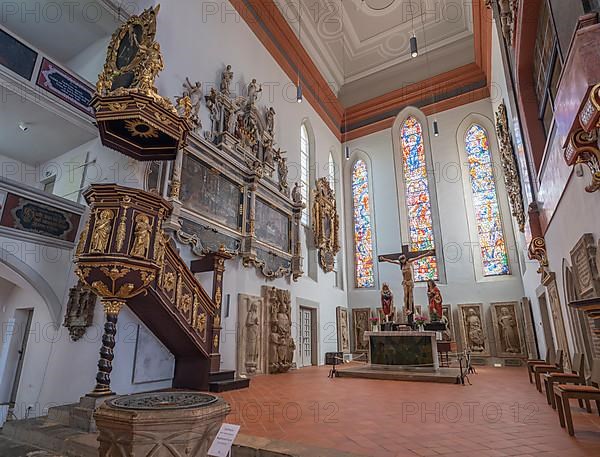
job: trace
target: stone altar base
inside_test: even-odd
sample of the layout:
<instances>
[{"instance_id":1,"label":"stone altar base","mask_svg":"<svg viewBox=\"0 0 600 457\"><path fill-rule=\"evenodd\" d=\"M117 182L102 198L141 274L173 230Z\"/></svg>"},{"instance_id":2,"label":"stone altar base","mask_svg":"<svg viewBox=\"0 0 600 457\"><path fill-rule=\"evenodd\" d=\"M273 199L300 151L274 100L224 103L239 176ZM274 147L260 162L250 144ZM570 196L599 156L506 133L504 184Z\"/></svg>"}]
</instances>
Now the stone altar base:
<instances>
[{"instance_id":1,"label":"stone altar base","mask_svg":"<svg viewBox=\"0 0 600 457\"><path fill-rule=\"evenodd\" d=\"M437 370L413 368L411 369L388 369L367 365L365 366L353 367L338 370L338 377L355 378L360 378L403 381L460 384L460 369L456 368L440 368Z\"/></svg>"},{"instance_id":2,"label":"stone altar base","mask_svg":"<svg viewBox=\"0 0 600 457\"><path fill-rule=\"evenodd\" d=\"M98 431L99 457L119 457L123 456L134 457L206 457L209 448L225 418L232 408L221 398L211 395L197 392L173 391L127 395L108 400L97 409L94 414Z\"/></svg>"}]
</instances>

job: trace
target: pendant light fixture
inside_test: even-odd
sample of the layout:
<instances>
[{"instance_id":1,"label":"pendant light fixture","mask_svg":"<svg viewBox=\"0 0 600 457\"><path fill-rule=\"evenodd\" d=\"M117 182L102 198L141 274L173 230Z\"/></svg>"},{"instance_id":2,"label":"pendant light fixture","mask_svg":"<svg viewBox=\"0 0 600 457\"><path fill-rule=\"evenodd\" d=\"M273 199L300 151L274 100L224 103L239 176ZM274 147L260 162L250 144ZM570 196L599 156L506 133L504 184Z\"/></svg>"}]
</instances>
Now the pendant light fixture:
<instances>
[{"instance_id":1,"label":"pendant light fixture","mask_svg":"<svg viewBox=\"0 0 600 457\"><path fill-rule=\"evenodd\" d=\"M424 45L426 50L425 55L426 64L427 70L427 74L428 78L431 78L431 71L428 52L427 51L427 43L425 27L424 16L425 15L421 14L421 20L422 24ZM432 112L434 118L433 123L433 133L435 137L438 137L440 132L439 129L439 125L436 117L435 116L435 109L436 99L435 86L433 89L433 114Z\"/></svg>"},{"instance_id":2,"label":"pendant light fixture","mask_svg":"<svg viewBox=\"0 0 600 457\"><path fill-rule=\"evenodd\" d=\"M296 99L297 103L302 103L303 97L302 88L300 78L300 59L297 64L298 75L297 80L297 97ZM301 5L299 0L298 3L298 24L299 22L298 31L298 38L300 45L300 49L302 48L301 37Z\"/></svg>"},{"instance_id":3,"label":"pendant light fixture","mask_svg":"<svg viewBox=\"0 0 600 457\"><path fill-rule=\"evenodd\" d=\"M418 55L418 45L414 27L414 12L412 2L410 2L411 18L412 35L410 39L410 45L411 57L415 59Z\"/></svg>"},{"instance_id":4,"label":"pendant light fixture","mask_svg":"<svg viewBox=\"0 0 600 457\"><path fill-rule=\"evenodd\" d=\"M345 41L344 37L343 16L343 5L342 0L340 0L340 14L342 42L342 79L343 77L342 86L345 82ZM350 160L350 150L346 140L347 130L347 111L348 110L344 109L344 126L343 131L344 155L346 160Z\"/></svg>"}]
</instances>

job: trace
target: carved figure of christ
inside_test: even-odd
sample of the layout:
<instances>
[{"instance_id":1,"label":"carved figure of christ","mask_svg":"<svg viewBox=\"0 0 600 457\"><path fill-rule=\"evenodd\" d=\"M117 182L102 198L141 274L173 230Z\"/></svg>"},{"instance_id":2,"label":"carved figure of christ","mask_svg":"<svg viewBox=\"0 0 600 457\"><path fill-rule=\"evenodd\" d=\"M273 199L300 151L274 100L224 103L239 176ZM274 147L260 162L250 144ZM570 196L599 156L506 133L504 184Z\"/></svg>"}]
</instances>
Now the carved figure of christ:
<instances>
[{"instance_id":1,"label":"carved figure of christ","mask_svg":"<svg viewBox=\"0 0 600 457\"><path fill-rule=\"evenodd\" d=\"M435 250L421 251L409 251L408 245L403 245L401 253L382 255L377 257L380 262L386 262L396 264L401 267L403 279L404 305L405 311L409 310L411 314L414 314L414 286L413 263L423 258L435 255Z\"/></svg>"}]
</instances>

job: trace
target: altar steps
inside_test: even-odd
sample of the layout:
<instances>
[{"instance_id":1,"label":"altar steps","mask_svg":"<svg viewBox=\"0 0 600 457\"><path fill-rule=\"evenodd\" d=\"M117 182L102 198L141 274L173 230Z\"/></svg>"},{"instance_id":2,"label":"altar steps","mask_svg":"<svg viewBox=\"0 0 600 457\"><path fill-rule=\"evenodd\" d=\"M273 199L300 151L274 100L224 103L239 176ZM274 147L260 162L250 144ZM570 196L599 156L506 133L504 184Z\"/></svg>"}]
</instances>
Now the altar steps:
<instances>
[{"instance_id":1,"label":"altar steps","mask_svg":"<svg viewBox=\"0 0 600 457\"><path fill-rule=\"evenodd\" d=\"M357 366L338 370L338 377L343 378L360 378L384 380L406 381L415 382L430 382L437 383L460 384L460 369L456 368L441 368L437 371L412 369L413 370L399 370L380 369L369 366Z\"/></svg>"}]
</instances>

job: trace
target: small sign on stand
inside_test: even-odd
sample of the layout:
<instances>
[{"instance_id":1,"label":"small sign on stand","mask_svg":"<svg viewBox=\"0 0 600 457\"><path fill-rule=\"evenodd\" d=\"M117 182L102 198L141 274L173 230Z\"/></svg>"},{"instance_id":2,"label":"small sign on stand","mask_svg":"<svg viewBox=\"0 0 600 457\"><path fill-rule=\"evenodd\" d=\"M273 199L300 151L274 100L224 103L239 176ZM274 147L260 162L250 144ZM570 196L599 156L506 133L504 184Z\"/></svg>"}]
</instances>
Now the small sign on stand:
<instances>
[{"instance_id":1,"label":"small sign on stand","mask_svg":"<svg viewBox=\"0 0 600 457\"><path fill-rule=\"evenodd\" d=\"M230 454L233 443L239 431L240 427L239 425L229 424L224 423L221 427L208 451L208 457L230 457Z\"/></svg>"}]
</instances>

